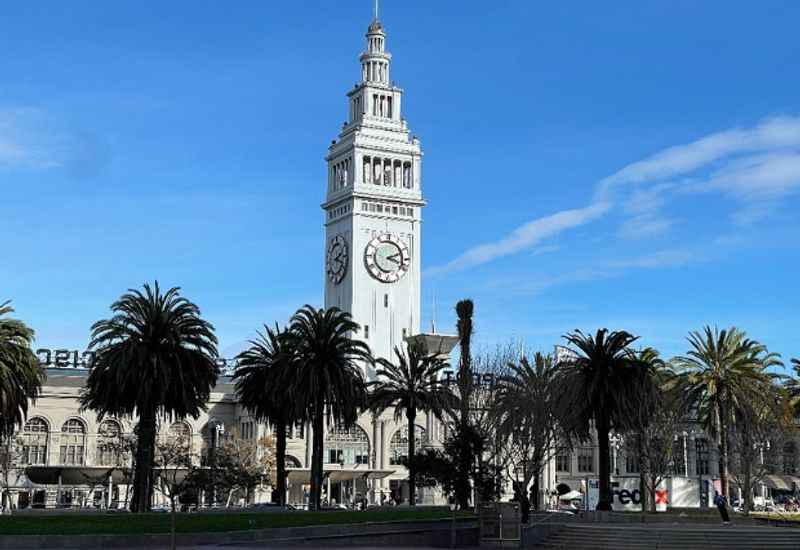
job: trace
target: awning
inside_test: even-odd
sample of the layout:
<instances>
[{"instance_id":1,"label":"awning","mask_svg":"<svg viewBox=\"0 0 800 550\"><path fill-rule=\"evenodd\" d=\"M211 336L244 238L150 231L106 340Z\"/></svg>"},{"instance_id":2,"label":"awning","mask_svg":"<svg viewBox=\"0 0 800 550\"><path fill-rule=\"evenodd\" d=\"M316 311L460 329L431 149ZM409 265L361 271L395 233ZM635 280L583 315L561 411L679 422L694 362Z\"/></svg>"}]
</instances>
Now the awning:
<instances>
[{"instance_id":1,"label":"awning","mask_svg":"<svg viewBox=\"0 0 800 550\"><path fill-rule=\"evenodd\" d=\"M800 477L788 475L767 475L759 482L770 488L779 490L792 491L797 490L800 486Z\"/></svg>"},{"instance_id":2,"label":"awning","mask_svg":"<svg viewBox=\"0 0 800 550\"><path fill-rule=\"evenodd\" d=\"M60 475L62 485L82 485L103 484L107 483L110 475L114 484L129 483L130 473L129 468L109 467L65 466L30 466L25 469L25 476L34 484L58 484Z\"/></svg>"},{"instance_id":3,"label":"awning","mask_svg":"<svg viewBox=\"0 0 800 550\"><path fill-rule=\"evenodd\" d=\"M341 467L337 465L324 465L323 470L323 475L324 479L329 479L334 482L357 479L382 479L394 473L394 470L386 470L372 469L357 466L352 468ZM287 477L290 483L303 484L310 484L311 472L309 468L287 468Z\"/></svg>"}]
</instances>

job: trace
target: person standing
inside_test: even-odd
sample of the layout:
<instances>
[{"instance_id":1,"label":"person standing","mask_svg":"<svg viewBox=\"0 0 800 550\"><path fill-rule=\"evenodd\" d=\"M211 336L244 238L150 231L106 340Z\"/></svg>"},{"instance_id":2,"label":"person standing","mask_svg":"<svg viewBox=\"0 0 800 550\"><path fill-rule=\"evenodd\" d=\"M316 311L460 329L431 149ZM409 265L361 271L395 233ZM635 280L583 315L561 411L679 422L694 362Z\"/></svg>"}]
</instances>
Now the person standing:
<instances>
[{"instance_id":1,"label":"person standing","mask_svg":"<svg viewBox=\"0 0 800 550\"><path fill-rule=\"evenodd\" d=\"M717 507L719 511L723 524L724 525L729 525L730 521L729 515L726 504L726 499L717 491L715 491L714 503Z\"/></svg>"}]
</instances>

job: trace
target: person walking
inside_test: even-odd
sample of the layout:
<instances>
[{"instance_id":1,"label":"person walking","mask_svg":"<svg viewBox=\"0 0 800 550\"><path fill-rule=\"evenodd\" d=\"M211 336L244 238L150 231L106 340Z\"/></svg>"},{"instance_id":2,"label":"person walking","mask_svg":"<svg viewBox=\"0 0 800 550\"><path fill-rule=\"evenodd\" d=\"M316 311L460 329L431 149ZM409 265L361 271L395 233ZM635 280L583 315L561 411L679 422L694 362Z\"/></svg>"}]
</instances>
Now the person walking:
<instances>
[{"instance_id":1,"label":"person walking","mask_svg":"<svg viewBox=\"0 0 800 550\"><path fill-rule=\"evenodd\" d=\"M718 491L715 491L714 503L717 507L719 511L723 524L724 525L729 525L730 521L729 514L727 509L726 500Z\"/></svg>"}]
</instances>

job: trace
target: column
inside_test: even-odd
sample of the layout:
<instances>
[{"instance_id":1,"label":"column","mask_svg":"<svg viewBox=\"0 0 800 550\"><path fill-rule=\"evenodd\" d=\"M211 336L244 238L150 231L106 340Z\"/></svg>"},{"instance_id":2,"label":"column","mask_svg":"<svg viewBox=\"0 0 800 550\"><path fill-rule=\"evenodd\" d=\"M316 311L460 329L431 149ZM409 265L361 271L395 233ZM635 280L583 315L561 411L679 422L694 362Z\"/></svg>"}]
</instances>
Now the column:
<instances>
[{"instance_id":1,"label":"column","mask_svg":"<svg viewBox=\"0 0 800 550\"><path fill-rule=\"evenodd\" d=\"M311 450L313 435L312 426L311 422L307 422L306 427L306 438L304 468L310 468L311 460Z\"/></svg>"},{"instance_id":2,"label":"column","mask_svg":"<svg viewBox=\"0 0 800 550\"><path fill-rule=\"evenodd\" d=\"M108 491L106 508L109 509L111 508L112 497L113 491L113 480L112 475L110 472L108 479Z\"/></svg>"},{"instance_id":3,"label":"column","mask_svg":"<svg viewBox=\"0 0 800 550\"><path fill-rule=\"evenodd\" d=\"M328 502L329 506L333 504L331 497L331 485L330 476L326 476L326 484L327 482L326 489L327 493L326 494L326 498Z\"/></svg>"},{"instance_id":4,"label":"column","mask_svg":"<svg viewBox=\"0 0 800 550\"><path fill-rule=\"evenodd\" d=\"M381 470L385 469L385 457L386 453L385 436L385 421L381 420L380 423L380 451L379 462ZM379 483L382 494L385 490L386 479L382 478Z\"/></svg>"}]
</instances>

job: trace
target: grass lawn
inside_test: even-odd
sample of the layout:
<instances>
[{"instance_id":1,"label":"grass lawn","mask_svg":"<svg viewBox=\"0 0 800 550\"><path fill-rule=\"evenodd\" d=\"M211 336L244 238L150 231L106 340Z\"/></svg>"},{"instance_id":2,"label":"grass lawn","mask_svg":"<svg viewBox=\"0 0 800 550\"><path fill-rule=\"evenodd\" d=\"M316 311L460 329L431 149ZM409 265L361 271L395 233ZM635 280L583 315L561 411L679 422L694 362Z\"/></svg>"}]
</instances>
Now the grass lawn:
<instances>
[{"instance_id":1,"label":"grass lawn","mask_svg":"<svg viewBox=\"0 0 800 550\"><path fill-rule=\"evenodd\" d=\"M779 514L772 512L751 512L749 516L756 518L761 518L780 521L787 521L793 523L800 523L800 513L795 513L783 512Z\"/></svg>"},{"instance_id":2,"label":"grass lawn","mask_svg":"<svg viewBox=\"0 0 800 550\"><path fill-rule=\"evenodd\" d=\"M177 514L177 533L190 533L235 531L268 528L393 521L425 520L451 518L451 513L446 508L433 509L349 512L261 512L245 513L241 512L223 513ZM144 534L169 533L169 513L127 514L92 514L66 513L62 514L20 515L0 518L0 535L89 534ZM460 517L473 517L471 513L459 513Z\"/></svg>"}]
</instances>

